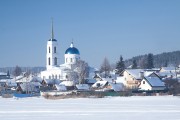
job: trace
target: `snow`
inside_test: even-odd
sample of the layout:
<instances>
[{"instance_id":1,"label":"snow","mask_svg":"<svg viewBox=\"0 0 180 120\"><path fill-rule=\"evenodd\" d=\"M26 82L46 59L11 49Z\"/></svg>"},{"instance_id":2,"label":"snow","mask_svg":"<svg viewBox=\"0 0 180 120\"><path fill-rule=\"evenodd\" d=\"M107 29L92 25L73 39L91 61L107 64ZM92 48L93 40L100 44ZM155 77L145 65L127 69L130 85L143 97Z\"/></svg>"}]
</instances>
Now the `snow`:
<instances>
[{"instance_id":1,"label":"snow","mask_svg":"<svg viewBox=\"0 0 180 120\"><path fill-rule=\"evenodd\" d=\"M69 99L51 100L47 100L41 97L37 98L31 98L33 97L19 99L13 98L4 99L6 98L0 98L1 107L0 108L0 119L3 120L60 120L100 120L98 119L105 120L144 120L179 120L180 116L180 97L166 96L150 96L142 97L135 96L131 97L119 97L97 98L89 98Z\"/></svg>"}]
</instances>

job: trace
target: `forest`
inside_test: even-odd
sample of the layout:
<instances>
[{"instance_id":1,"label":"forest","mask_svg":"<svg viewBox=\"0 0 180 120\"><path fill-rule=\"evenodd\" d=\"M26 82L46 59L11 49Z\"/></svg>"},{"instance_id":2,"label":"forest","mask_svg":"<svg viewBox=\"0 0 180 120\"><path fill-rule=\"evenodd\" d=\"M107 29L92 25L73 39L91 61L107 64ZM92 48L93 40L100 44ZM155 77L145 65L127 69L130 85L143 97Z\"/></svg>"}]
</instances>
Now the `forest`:
<instances>
[{"instance_id":1,"label":"forest","mask_svg":"<svg viewBox=\"0 0 180 120\"><path fill-rule=\"evenodd\" d=\"M175 51L171 52L165 52L160 54L154 55L153 56L153 64L155 68L165 67L170 66L178 66L180 63L180 51ZM139 66L140 68L144 68L143 67L144 62L148 56L148 54L144 54L146 55L141 55L133 57L130 59L125 60L124 63L125 61L125 66L127 67L133 64L133 61L136 61L138 67Z\"/></svg>"}]
</instances>

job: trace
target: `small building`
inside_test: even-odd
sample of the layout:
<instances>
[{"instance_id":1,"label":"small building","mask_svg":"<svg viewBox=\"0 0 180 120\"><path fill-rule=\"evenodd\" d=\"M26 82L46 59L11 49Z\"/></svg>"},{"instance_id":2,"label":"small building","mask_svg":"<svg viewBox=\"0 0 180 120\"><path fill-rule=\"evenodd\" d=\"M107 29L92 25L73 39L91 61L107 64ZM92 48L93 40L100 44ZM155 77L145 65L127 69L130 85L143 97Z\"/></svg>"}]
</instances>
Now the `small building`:
<instances>
[{"instance_id":1,"label":"small building","mask_svg":"<svg viewBox=\"0 0 180 120\"><path fill-rule=\"evenodd\" d=\"M143 91L161 91L166 89L165 85L161 80L159 77L144 77L143 80L142 79L140 86L139 84L139 89Z\"/></svg>"}]
</instances>

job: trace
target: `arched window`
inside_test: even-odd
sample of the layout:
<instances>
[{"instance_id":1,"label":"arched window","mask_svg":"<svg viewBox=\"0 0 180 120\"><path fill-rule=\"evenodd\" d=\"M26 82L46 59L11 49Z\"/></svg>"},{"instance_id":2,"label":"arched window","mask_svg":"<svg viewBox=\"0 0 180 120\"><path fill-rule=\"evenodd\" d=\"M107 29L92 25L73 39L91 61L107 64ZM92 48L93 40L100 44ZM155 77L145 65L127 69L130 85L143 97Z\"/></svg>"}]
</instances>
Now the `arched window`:
<instances>
[{"instance_id":1,"label":"arched window","mask_svg":"<svg viewBox=\"0 0 180 120\"><path fill-rule=\"evenodd\" d=\"M49 79L51 79L51 76L49 76Z\"/></svg>"},{"instance_id":2,"label":"arched window","mask_svg":"<svg viewBox=\"0 0 180 120\"><path fill-rule=\"evenodd\" d=\"M54 79L54 75L52 75L52 79Z\"/></svg>"},{"instance_id":3,"label":"arched window","mask_svg":"<svg viewBox=\"0 0 180 120\"><path fill-rule=\"evenodd\" d=\"M57 79L57 75L55 75L55 79Z\"/></svg>"},{"instance_id":4,"label":"arched window","mask_svg":"<svg viewBox=\"0 0 180 120\"><path fill-rule=\"evenodd\" d=\"M56 53L56 47L54 47L54 53Z\"/></svg>"},{"instance_id":5,"label":"arched window","mask_svg":"<svg viewBox=\"0 0 180 120\"><path fill-rule=\"evenodd\" d=\"M72 57L71 59L71 63L73 61Z\"/></svg>"},{"instance_id":6,"label":"arched window","mask_svg":"<svg viewBox=\"0 0 180 120\"><path fill-rule=\"evenodd\" d=\"M55 56L54 61L54 65L57 65L57 58Z\"/></svg>"},{"instance_id":7,"label":"arched window","mask_svg":"<svg viewBox=\"0 0 180 120\"><path fill-rule=\"evenodd\" d=\"M68 60L66 57L66 62L67 64Z\"/></svg>"},{"instance_id":8,"label":"arched window","mask_svg":"<svg viewBox=\"0 0 180 120\"><path fill-rule=\"evenodd\" d=\"M60 80L60 76L59 74L59 78Z\"/></svg>"},{"instance_id":9,"label":"arched window","mask_svg":"<svg viewBox=\"0 0 180 120\"><path fill-rule=\"evenodd\" d=\"M50 46L49 48L49 54L50 52Z\"/></svg>"},{"instance_id":10,"label":"arched window","mask_svg":"<svg viewBox=\"0 0 180 120\"><path fill-rule=\"evenodd\" d=\"M48 59L48 63L50 66L50 56Z\"/></svg>"}]
</instances>

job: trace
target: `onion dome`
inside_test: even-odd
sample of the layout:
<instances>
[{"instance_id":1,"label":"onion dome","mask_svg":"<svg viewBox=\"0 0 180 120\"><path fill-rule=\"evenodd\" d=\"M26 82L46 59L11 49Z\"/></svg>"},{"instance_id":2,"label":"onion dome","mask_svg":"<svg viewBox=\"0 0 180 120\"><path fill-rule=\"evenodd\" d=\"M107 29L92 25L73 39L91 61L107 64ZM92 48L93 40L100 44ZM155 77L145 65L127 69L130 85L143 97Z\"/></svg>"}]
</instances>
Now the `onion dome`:
<instances>
[{"instance_id":1,"label":"onion dome","mask_svg":"<svg viewBox=\"0 0 180 120\"><path fill-rule=\"evenodd\" d=\"M78 49L74 47L73 42L72 42L70 46L65 52L65 54L75 54L80 55L80 53Z\"/></svg>"}]
</instances>

